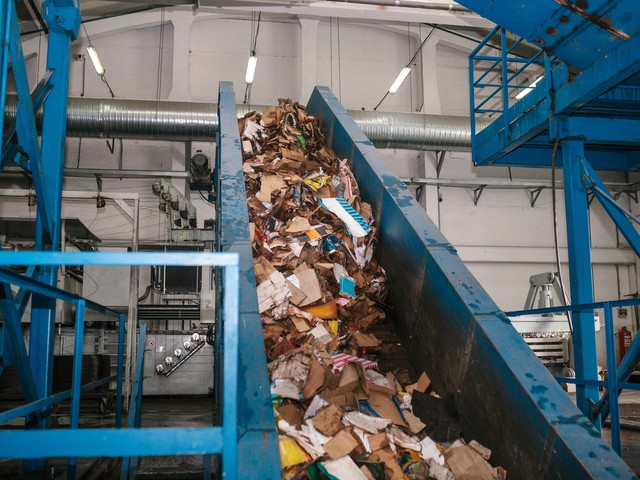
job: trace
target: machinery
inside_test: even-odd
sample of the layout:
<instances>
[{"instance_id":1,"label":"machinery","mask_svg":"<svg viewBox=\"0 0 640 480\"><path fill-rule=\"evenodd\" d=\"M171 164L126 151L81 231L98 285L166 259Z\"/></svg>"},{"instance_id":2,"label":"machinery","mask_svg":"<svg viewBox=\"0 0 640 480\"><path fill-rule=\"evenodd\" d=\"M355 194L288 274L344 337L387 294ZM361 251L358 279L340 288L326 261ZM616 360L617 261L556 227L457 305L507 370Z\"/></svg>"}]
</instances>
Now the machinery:
<instances>
[{"instance_id":1,"label":"machinery","mask_svg":"<svg viewBox=\"0 0 640 480\"><path fill-rule=\"evenodd\" d=\"M172 434L190 441L167 443L165 437L140 430L139 409L144 354L137 355L129 429L78 429L77 407L69 429L47 432L48 416L37 413L50 399L56 294L81 306L101 307L55 290L58 266L96 262L97 256L58 254L62 181L70 44L77 34L81 18L76 2L50 0L44 10L50 27L47 67L51 81L48 98L38 87L32 97L28 88L17 30L5 29L18 38L2 43L5 53L10 49L20 103L16 147L3 150L2 167L10 159L33 173L38 209L37 245L42 248L29 256L3 251L4 265L36 266L37 278L26 278L2 267L3 342L14 346L10 360L18 366L27 401L37 406L27 410L27 431L0 431L4 457L28 459L27 470L43 470L46 457L69 457L70 472L77 456L123 456L123 473L128 473L130 455L222 454L226 478L251 478L258 468L263 479L281 478L277 432L274 423L260 319L258 312L233 89L227 82L220 85L214 190L216 194L215 250L223 255L199 257L204 264L217 268L216 305L223 308L214 325L214 379L216 404L217 426L195 429L172 429ZM597 400L597 386L581 384L577 394L580 409L572 402L456 254L456 250L430 220L403 183L386 167L385 162L328 88L316 86L306 110L319 119L326 138L339 157L350 160L364 200L370 204L379 229L377 259L388 275L390 312L416 369L426 371L439 393L453 396L465 433L493 450L493 458L515 478L542 477L615 479L636 477L583 414L590 414L590 401ZM495 164L548 166L552 161L551 149L561 149L566 193L573 304L592 302L586 188L601 202L632 247L640 252L640 235L612 205L611 198L593 168L635 169L638 165L635 75L640 69L638 37L626 34L639 29L636 0L565 1L459 0L464 4L541 46L556 58L528 62L546 68L545 87L533 90L518 106L506 94L497 120L476 136L474 107L472 119L474 162L483 165ZM594 368L595 339L583 325L594 317L581 311L574 315L577 375L587 378ZM34 310L29 358L19 335L22 306L8 286L12 281L31 286L40 308ZM154 378L177 376L186 349L184 332L179 333L185 351L175 342L152 362ZM130 254L139 265L190 266L192 253ZM165 203L189 224L190 216L170 191L160 188ZM639 351L636 339L622 363L619 375L623 380ZM42 149L39 145L33 111L44 103ZM121 255L100 254L107 265L132 265ZM74 370L73 405L79 405L80 374ZM145 352L146 323L141 324L138 351ZM508 90L507 58L501 62L504 90ZM84 318L80 308L75 331L82 339ZM627 112L611 123L602 119L618 109ZM104 307L104 311L124 325L124 314ZM136 316L131 321L129 348L134 348ZM10 20L15 17L14 2L5 2ZM587 149L593 165L585 161L585 138L594 143ZM42 158L52 174L46 178ZM500 37L507 56L505 33ZM73 359L81 366L81 354Z\"/></svg>"},{"instance_id":2,"label":"machinery","mask_svg":"<svg viewBox=\"0 0 640 480\"><path fill-rule=\"evenodd\" d=\"M524 315L510 318L511 323L540 360L554 376L575 377L575 373L572 368L571 333L570 321L565 312L540 315ZM528 310L536 308L549 308L555 306L553 290L560 299L563 295L557 274L552 271L530 276L530 286L523 310Z\"/></svg>"}]
</instances>

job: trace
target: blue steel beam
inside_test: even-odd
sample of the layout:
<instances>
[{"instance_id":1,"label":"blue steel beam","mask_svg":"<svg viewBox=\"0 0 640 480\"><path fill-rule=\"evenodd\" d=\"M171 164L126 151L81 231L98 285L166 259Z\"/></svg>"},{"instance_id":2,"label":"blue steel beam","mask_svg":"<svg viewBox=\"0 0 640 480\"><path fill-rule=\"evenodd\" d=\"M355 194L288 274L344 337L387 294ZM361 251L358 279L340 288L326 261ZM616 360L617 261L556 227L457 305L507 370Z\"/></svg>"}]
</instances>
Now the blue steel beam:
<instances>
[{"instance_id":1,"label":"blue steel beam","mask_svg":"<svg viewBox=\"0 0 640 480\"><path fill-rule=\"evenodd\" d=\"M508 139L504 128L504 119L500 117L491 125L478 134L476 143L478 147L473 157L476 164L490 164L524 144L548 128L549 117L569 115L589 104L640 71L640 36L635 35L595 62L587 69L568 82L562 68L546 72L546 78L551 77L553 84L549 85L546 79L532 92L509 109L508 114L510 121L510 135ZM547 102L547 89L553 91L554 103Z\"/></svg>"},{"instance_id":2,"label":"blue steel beam","mask_svg":"<svg viewBox=\"0 0 640 480\"><path fill-rule=\"evenodd\" d=\"M8 68L10 52L9 51L9 46L11 38L11 19L12 21L11 9L16 8L6 1L0 4L0 33L2 42L0 46L0 111L4 112L6 101L6 94L8 79ZM0 132L4 132L4 115L0 120Z\"/></svg>"},{"instance_id":3,"label":"blue steel beam","mask_svg":"<svg viewBox=\"0 0 640 480\"><path fill-rule=\"evenodd\" d=\"M638 257L640 257L640 235L630 221L628 217L617 204L613 197L587 160L583 159L581 163L581 168L584 172L584 181L586 185L590 186L592 191L617 228L627 241Z\"/></svg>"},{"instance_id":4,"label":"blue steel beam","mask_svg":"<svg viewBox=\"0 0 640 480\"><path fill-rule=\"evenodd\" d=\"M12 61L12 67L17 93L17 104L15 126L18 142L28 159L32 174L36 194L44 200L47 196L49 185L42 166L41 152L35 120L35 116L22 49L21 41L14 1L8 0L11 18L11 31L10 50ZM37 211L47 236L52 233L54 217L47 202L38 202Z\"/></svg>"},{"instance_id":5,"label":"blue steel beam","mask_svg":"<svg viewBox=\"0 0 640 480\"><path fill-rule=\"evenodd\" d=\"M307 107L309 113L318 117L328 142L340 158L350 159L364 200L372 205L375 221L379 228L378 260L388 275L390 287L388 303L394 306L394 319L416 368L427 371L439 392L455 394L465 433L493 449L496 462L506 467L514 478L636 478L634 474L599 436L590 421L584 417L540 362L457 256L455 250L415 201L405 185L390 171L371 143L357 127L353 120L327 88L317 86Z\"/></svg>"},{"instance_id":6,"label":"blue steel beam","mask_svg":"<svg viewBox=\"0 0 640 480\"><path fill-rule=\"evenodd\" d=\"M563 0L460 0L459 3L526 39L531 43L543 47L554 56L583 71L597 59L603 57L613 49L626 42L625 33L632 35L640 29L640 20L637 16L637 0L592 0L584 3L584 9L575 9L576 2L566 2L567 5L573 4L573 9L562 5ZM592 16L587 18L584 14Z\"/></svg>"},{"instance_id":7,"label":"blue steel beam","mask_svg":"<svg viewBox=\"0 0 640 480\"><path fill-rule=\"evenodd\" d=\"M144 358L145 341L147 329L147 323L141 323L139 329L137 347L132 390L132 394L130 400L127 424L127 429L136 429L140 427L140 423L142 403L142 390ZM127 456L122 459L120 480L130 479L134 480L138 463L137 456Z\"/></svg>"},{"instance_id":8,"label":"blue steel beam","mask_svg":"<svg viewBox=\"0 0 640 480\"><path fill-rule=\"evenodd\" d=\"M259 470L261 479L282 479L277 433L271 405L266 355L260 322L255 285L255 278L249 231L249 221L243 172L241 146L238 131L233 85L229 82L221 82L219 90L218 115L220 126L218 130L216 164L215 174L217 219L216 226L217 250L224 252L236 252L240 258L240 296L239 300L240 326L238 338L239 348L238 383L238 427L241 433L238 440L238 457L243 460L238 464L238 478L251 478ZM226 338L219 338L221 329L217 329L216 344L223 343L222 354L226 355ZM215 379L222 380L227 374L219 370L221 362L217 362ZM218 405L226 403L224 392L219 392Z\"/></svg>"},{"instance_id":9,"label":"blue steel beam","mask_svg":"<svg viewBox=\"0 0 640 480\"><path fill-rule=\"evenodd\" d=\"M2 171L10 159L22 166L29 171L31 168L29 163L22 158L22 154L19 149L18 141L14 122L7 126L7 130L4 131L3 139L4 143L2 147L2 156L0 160L0 171ZM52 71L47 71L41 80L31 94L31 99L34 113L38 112L50 92L51 87L48 83L53 73Z\"/></svg>"},{"instance_id":10,"label":"blue steel beam","mask_svg":"<svg viewBox=\"0 0 640 480\"><path fill-rule=\"evenodd\" d=\"M221 429L216 427L186 428L170 427L168 428L118 429L94 429L26 431L0 431L0 458L8 458L23 459L65 457L73 456L80 457L114 457L170 455L201 455L205 453L221 453L223 446L223 437ZM257 464L253 464L253 471L256 472Z\"/></svg>"},{"instance_id":11,"label":"blue steel beam","mask_svg":"<svg viewBox=\"0 0 640 480\"><path fill-rule=\"evenodd\" d=\"M588 209L586 186L582 180L582 163L584 159L583 143L579 140L567 140L560 145L562 153L569 260L571 304L583 304L593 302L593 291L590 249L589 211ZM597 357L594 316L592 311L574 312L572 319L576 377L597 380ZM587 416L593 403L599 400L598 389L590 386L578 386L576 390L577 406ZM601 427L597 419L592 419L597 428Z\"/></svg>"},{"instance_id":12,"label":"blue steel beam","mask_svg":"<svg viewBox=\"0 0 640 480\"><path fill-rule=\"evenodd\" d=\"M42 144L36 155L28 157L34 180L38 203L35 244L37 250L60 250L60 242L63 172L65 155L64 150L66 135L66 120L71 43L77 36L81 18L79 4L75 1L45 0L42 5L43 15L48 26L47 71L53 71L49 84L52 90L43 105ZM50 297L33 294L32 299L29 347L30 353L29 358L37 392L41 399L51 395L53 371L53 354L56 301ZM57 285L58 266L41 267L37 279L53 287ZM38 140L30 97L27 103L17 110L19 118L21 110L29 115L29 133ZM24 465L25 470L33 472L41 470L46 466L46 459L28 460ZM36 424L29 422L26 428L48 428L48 419L46 415ZM18 62L23 70L25 64L14 56L14 71ZM44 182L45 166L41 161L46 158L46 186ZM22 100L27 100L27 96L21 95Z\"/></svg>"}]
</instances>

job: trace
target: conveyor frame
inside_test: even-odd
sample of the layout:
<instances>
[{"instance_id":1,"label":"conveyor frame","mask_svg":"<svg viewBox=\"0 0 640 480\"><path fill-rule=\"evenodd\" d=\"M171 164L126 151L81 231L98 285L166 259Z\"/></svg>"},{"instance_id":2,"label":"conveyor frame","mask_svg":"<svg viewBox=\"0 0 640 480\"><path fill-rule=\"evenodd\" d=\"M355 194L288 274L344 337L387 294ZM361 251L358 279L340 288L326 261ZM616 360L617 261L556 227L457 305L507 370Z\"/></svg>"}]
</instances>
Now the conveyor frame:
<instances>
[{"instance_id":1,"label":"conveyor frame","mask_svg":"<svg viewBox=\"0 0 640 480\"><path fill-rule=\"evenodd\" d=\"M433 380L436 390L442 394L454 394L467 439L475 438L493 450L495 462L504 466L514 478L548 477L559 478L636 478L633 473L601 438L590 421L584 417L531 351L517 332L458 257L455 250L415 201L403 183L388 169L370 141L362 133L327 87L316 87L307 108L309 113L318 117L327 140L339 157L350 159L364 199L372 205L378 230L378 260L387 272L390 285L389 304L394 307L393 316L415 368L425 370Z\"/></svg>"}]
</instances>

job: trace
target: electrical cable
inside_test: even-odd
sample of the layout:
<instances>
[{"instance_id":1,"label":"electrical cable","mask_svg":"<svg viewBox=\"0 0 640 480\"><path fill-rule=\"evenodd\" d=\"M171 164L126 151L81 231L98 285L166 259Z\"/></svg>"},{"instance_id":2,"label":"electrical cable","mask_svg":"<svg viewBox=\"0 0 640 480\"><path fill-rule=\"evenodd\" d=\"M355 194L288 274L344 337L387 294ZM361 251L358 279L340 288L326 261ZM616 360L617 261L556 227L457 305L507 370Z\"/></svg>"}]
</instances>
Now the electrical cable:
<instances>
[{"instance_id":1,"label":"electrical cable","mask_svg":"<svg viewBox=\"0 0 640 480\"><path fill-rule=\"evenodd\" d=\"M411 68L411 66L417 57L421 52L424 46L429 39L435 31L435 26L425 38L420 45L414 54L404 68L408 67ZM383 97L379 102L373 109L375 112L377 109L387 97L390 93L388 90Z\"/></svg>"},{"instance_id":2,"label":"electrical cable","mask_svg":"<svg viewBox=\"0 0 640 480\"><path fill-rule=\"evenodd\" d=\"M202 198L207 202L215 205L215 202L214 202L210 200L204 196L201 190L198 190L199 193Z\"/></svg>"},{"instance_id":3,"label":"electrical cable","mask_svg":"<svg viewBox=\"0 0 640 480\"><path fill-rule=\"evenodd\" d=\"M338 97L340 102L342 102L342 98L341 96L342 92L341 71L341 53L340 30L340 19L341 18L337 17L337 36L338 58L338 79L339 93Z\"/></svg>"},{"instance_id":4,"label":"electrical cable","mask_svg":"<svg viewBox=\"0 0 640 480\"><path fill-rule=\"evenodd\" d=\"M556 158L559 142L559 137L554 144L551 160L551 172L552 194L552 207L554 231L554 240L556 268L562 296L563 305L567 306L569 302L562 276L560 257L558 234L557 208L556 205ZM567 314L570 333L573 334L573 330L571 312L566 312Z\"/></svg>"},{"instance_id":5,"label":"electrical cable","mask_svg":"<svg viewBox=\"0 0 640 480\"><path fill-rule=\"evenodd\" d=\"M259 12L256 19L255 12L252 12L251 27L250 52L250 56L256 56L257 42L260 26L261 16L261 12ZM243 104L250 104L251 100L251 92L253 83L246 83L244 95Z\"/></svg>"}]
</instances>

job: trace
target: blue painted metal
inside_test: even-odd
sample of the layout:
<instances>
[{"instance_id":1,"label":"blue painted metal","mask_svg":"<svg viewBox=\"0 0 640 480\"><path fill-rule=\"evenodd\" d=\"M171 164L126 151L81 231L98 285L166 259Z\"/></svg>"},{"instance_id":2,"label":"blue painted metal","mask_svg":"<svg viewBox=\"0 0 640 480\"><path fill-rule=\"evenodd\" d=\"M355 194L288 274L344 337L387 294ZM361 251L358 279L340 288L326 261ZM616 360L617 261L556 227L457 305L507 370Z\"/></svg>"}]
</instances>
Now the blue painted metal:
<instances>
[{"instance_id":1,"label":"blue painted metal","mask_svg":"<svg viewBox=\"0 0 640 480\"><path fill-rule=\"evenodd\" d=\"M242 170L242 157L235 110L235 97L232 84L228 82L220 82L218 109L219 126L216 142L215 192L216 196L216 250L223 252L236 252L240 259L240 290L239 301L240 329L237 339L240 346L238 372L238 426L242 434L238 441L238 457L242 459L238 466L238 477L251 478L258 470L262 479L278 479L282 478L277 434L272 411L265 349L263 339L255 285L244 177ZM226 327L216 324L215 347L217 354L226 356L232 346L227 343ZM228 400L225 393L216 388L216 404L223 407L223 414ZM215 385L219 385L227 375L220 370L220 361L215 367Z\"/></svg>"},{"instance_id":2,"label":"blue painted metal","mask_svg":"<svg viewBox=\"0 0 640 480\"><path fill-rule=\"evenodd\" d=\"M607 365L608 387L609 392L617 392L618 388L617 383L616 360L614 322L611 304L606 304L604 309L605 317L606 349ZM611 432L612 446L615 452L621 455L620 422L619 407L617 395L616 396L616 401L610 403Z\"/></svg>"},{"instance_id":3,"label":"blue painted metal","mask_svg":"<svg viewBox=\"0 0 640 480\"><path fill-rule=\"evenodd\" d=\"M583 160L581 166L581 177L586 185L590 187L592 192L599 201L620 232L624 237L637 255L640 256L640 235L631 223L629 215L620 207L596 173L586 160ZM631 217L636 223L640 223L635 217Z\"/></svg>"},{"instance_id":4,"label":"blue painted metal","mask_svg":"<svg viewBox=\"0 0 640 480\"><path fill-rule=\"evenodd\" d=\"M589 215L586 188L582 180L582 162L584 158L583 143L579 140L568 140L561 145L564 174L564 184L569 260L571 304L584 304L593 302L593 289L590 250ZM594 316L592 311L578 311L572 316L575 368L577 377L596 379L598 372ZM578 386L576 390L577 406L587 415L592 404L598 401L598 389L587 386ZM599 421L593 418L595 426L599 429Z\"/></svg>"},{"instance_id":5,"label":"blue painted metal","mask_svg":"<svg viewBox=\"0 0 640 480\"><path fill-rule=\"evenodd\" d=\"M76 303L75 324L75 329L72 380L72 389L70 419L70 428L75 429L79 428L80 405L80 400L82 381L82 366L84 338L85 324L85 315L86 301L82 299ZM77 462L75 457L69 457L68 462L67 477L71 480L75 479Z\"/></svg>"},{"instance_id":6,"label":"blue painted metal","mask_svg":"<svg viewBox=\"0 0 640 480\"><path fill-rule=\"evenodd\" d=\"M640 20L637 15L637 2L633 0L591 0L585 3L585 12L594 16L587 19L576 11L563 6L561 1L501 0L460 0L459 3L500 25L505 27L523 37L531 43L540 45L553 55L568 64L583 70L598 59L603 57L626 42L605 27L615 28L632 36L640 29Z\"/></svg>"},{"instance_id":7,"label":"blue painted metal","mask_svg":"<svg viewBox=\"0 0 640 480\"><path fill-rule=\"evenodd\" d=\"M165 455L195 455L221 453L223 446L223 435L221 430L215 427L187 428L169 428L111 429L46 430L34 432L28 431L0 431L0 440L3 446L0 456L4 458L12 458L23 459L45 457L49 458L74 456L81 457L115 457ZM234 478L231 474L228 478Z\"/></svg>"},{"instance_id":8,"label":"blue painted metal","mask_svg":"<svg viewBox=\"0 0 640 480\"><path fill-rule=\"evenodd\" d=\"M507 312L508 317L515 317L523 315L545 315L562 312L573 312L574 320L577 313L599 309L603 309L605 313L605 335L608 377L606 382L590 378L580 377L576 378L556 377L558 383L570 383L580 386L587 386L596 388L603 387L607 388L598 402L593 406L590 417L601 417L603 423L609 413L609 407L611 407L611 425L612 447L619 455L621 451L620 430L620 422L618 400L619 392L623 389L627 389L640 391L640 385L627 383L623 381L629 376L621 376L621 370L616 368L615 335L612 308L635 306L640 305L640 299L626 300L608 301L577 305L576 304L565 306ZM640 342L635 342L626 354L627 365L635 366L640 358ZM610 402L610 392L616 392L615 402Z\"/></svg>"},{"instance_id":9,"label":"blue painted metal","mask_svg":"<svg viewBox=\"0 0 640 480\"><path fill-rule=\"evenodd\" d=\"M388 303L393 306L393 317L416 369L427 371L439 392L454 394L465 433L493 449L496 462L505 466L515 478L544 477L573 478L636 478L634 474L602 440L589 420L584 417L533 354L502 313L460 260L453 248L416 202L406 187L388 168L373 146L326 87L316 87L307 107L308 112L318 117L328 142L340 157L351 160L363 199L372 205L375 220L379 228L378 259L387 272L390 286Z\"/></svg>"},{"instance_id":10,"label":"blue painted metal","mask_svg":"<svg viewBox=\"0 0 640 480\"><path fill-rule=\"evenodd\" d=\"M136 360L133 381L132 394L130 398L127 426L128 429L140 428L141 413L144 358L145 341L146 337L147 327L147 323L141 323L139 327ZM120 480L135 479L138 463L138 456L128 456L122 459Z\"/></svg>"},{"instance_id":11,"label":"blue painted metal","mask_svg":"<svg viewBox=\"0 0 640 480\"><path fill-rule=\"evenodd\" d=\"M55 262L65 265L195 265L224 267L222 274L224 280L223 317L217 322L223 324L226 349L223 360L224 382L224 408L221 427L153 429L130 428L111 430L107 429L89 430L71 430L0 431L0 458L36 459L61 456L74 458L83 456L134 457L145 455L222 454L223 477L231 479L238 479L237 466L238 420L236 396L238 392L238 356L240 323L238 310L239 294L239 256L235 253L203 253L199 254L177 253L158 255L154 253L134 253L113 255L102 253L33 252L29 255L13 252L0 252L0 265L46 265ZM78 311L83 306L117 316L120 321L118 375L82 387L81 392L109 382L115 378L119 384L117 396L120 402L122 375L122 343L124 339L124 315L4 268L0 268L0 280L5 284L14 283L38 292L78 304ZM74 364L74 389L39 400L10 412L0 413L0 420L8 420L46 407L65 398L74 398L72 409L73 427L76 423L79 401L77 376L80 372L76 358ZM145 323L141 328L137 382L134 388L137 406L141 397L141 363L143 356ZM135 408L130 420L135 428L140 426L140 408ZM82 332L76 331L76 345L82 345ZM128 474L135 473L133 458L127 469ZM179 443L166 442L165 434ZM38 448L26 449L27 444ZM76 320L81 324L82 314ZM71 459L70 472L74 468ZM15 308L12 300L10 305Z\"/></svg>"},{"instance_id":12,"label":"blue painted metal","mask_svg":"<svg viewBox=\"0 0 640 480\"><path fill-rule=\"evenodd\" d=\"M130 252L126 254L114 252L38 252L13 251L15 252L0 252L0 265L26 266L33 265L51 266L58 265L62 266L77 265L126 266L132 265L145 266L155 266L159 265L168 266L227 266L234 265L236 261L236 253L205 253L167 252L160 255L156 252ZM61 290L60 296L56 297L62 299L63 294ZM88 309L91 303L87 301Z\"/></svg>"},{"instance_id":13,"label":"blue painted metal","mask_svg":"<svg viewBox=\"0 0 640 480\"><path fill-rule=\"evenodd\" d=\"M11 23L12 17L11 13L15 6L10 2L3 2L0 6L0 33L2 36L2 42L0 46L0 106L2 109L0 111L4 111L6 100L6 92L8 80L9 47L11 36ZM4 116L0 120L0 132L4 132Z\"/></svg>"},{"instance_id":14,"label":"blue painted metal","mask_svg":"<svg viewBox=\"0 0 640 480\"><path fill-rule=\"evenodd\" d=\"M122 400L124 360L124 350L125 328L125 314L119 314L118 333L118 348L117 352L118 358L117 363L116 386L116 428L121 428L122 414Z\"/></svg>"}]
</instances>

